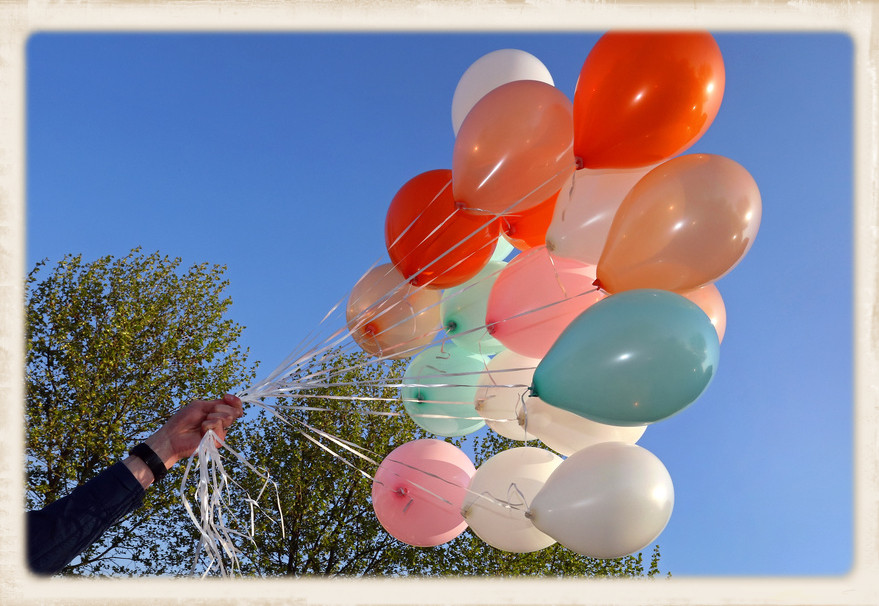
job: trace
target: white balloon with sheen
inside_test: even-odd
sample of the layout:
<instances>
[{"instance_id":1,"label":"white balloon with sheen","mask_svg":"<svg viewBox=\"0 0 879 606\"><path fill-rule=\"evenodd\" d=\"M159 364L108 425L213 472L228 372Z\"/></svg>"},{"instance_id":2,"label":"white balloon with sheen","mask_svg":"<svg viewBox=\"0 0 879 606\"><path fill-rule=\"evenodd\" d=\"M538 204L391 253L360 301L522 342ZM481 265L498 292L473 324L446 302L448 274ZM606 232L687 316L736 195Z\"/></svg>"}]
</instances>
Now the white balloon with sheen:
<instances>
[{"instance_id":1,"label":"white balloon with sheen","mask_svg":"<svg viewBox=\"0 0 879 606\"><path fill-rule=\"evenodd\" d=\"M534 80L553 85L553 80L549 71L541 61L529 53L515 49L501 49L489 53L481 57L466 70L460 79L453 94L452 105L452 122L456 136L466 116L476 103L486 94L501 85L520 80Z\"/></svg>"},{"instance_id":2,"label":"white balloon with sheen","mask_svg":"<svg viewBox=\"0 0 879 606\"><path fill-rule=\"evenodd\" d=\"M555 470L532 501L529 516L535 527L555 539L566 548L585 556L605 559L622 557L642 550L658 537L669 521L674 503L673 485L668 471L657 457L642 447L616 442L606 442L586 448L571 455Z\"/></svg>"},{"instance_id":3,"label":"white balloon with sheen","mask_svg":"<svg viewBox=\"0 0 879 606\"><path fill-rule=\"evenodd\" d=\"M536 551L550 546L557 541L538 530L525 515L529 503L543 486L545 481L562 462L560 457L544 449L532 447L520 447L502 451L486 461L476 470L461 508L461 513L471 529L478 537L491 546L508 552L521 553Z\"/></svg>"}]
</instances>

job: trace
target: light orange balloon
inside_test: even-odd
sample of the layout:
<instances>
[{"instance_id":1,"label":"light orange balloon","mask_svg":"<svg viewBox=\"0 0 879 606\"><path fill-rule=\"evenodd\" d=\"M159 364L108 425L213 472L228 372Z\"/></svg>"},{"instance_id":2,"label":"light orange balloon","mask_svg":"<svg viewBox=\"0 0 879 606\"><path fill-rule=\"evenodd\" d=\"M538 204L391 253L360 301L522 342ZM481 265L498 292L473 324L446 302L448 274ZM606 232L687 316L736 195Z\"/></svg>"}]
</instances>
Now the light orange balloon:
<instances>
[{"instance_id":1,"label":"light orange balloon","mask_svg":"<svg viewBox=\"0 0 879 606\"><path fill-rule=\"evenodd\" d=\"M758 231L762 212L761 197L754 178L737 162L719 155L693 154L675 158L654 168L636 184L622 202L611 225L597 268L598 285L609 294L632 289L653 288L682 293L715 281L730 271L749 250Z\"/></svg>"},{"instance_id":2,"label":"light orange balloon","mask_svg":"<svg viewBox=\"0 0 879 606\"><path fill-rule=\"evenodd\" d=\"M698 305L706 314L709 318L717 333L719 342L722 342L726 327L726 310L724 302L720 293L715 284L708 284L698 289L681 294Z\"/></svg>"},{"instance_id":3,"label":"light orange balloon","mask_svg":"<svg viewBox=\"0 0 879 606\"><path fill-rule=\"evenodd\" d=\"M416 354L433 340L439 329L441 291L412 286L392 264L384 264L375 267L362 276L351 290L346 309L347 325L352 337L367 354L382 358L407 358Z\"/></svg>"},{"instance_id":4,"label":"light orange balloon","mask_svg":"<svg viewBox=\"0 0 879 606\"><path fill-rule=\"evenodd\" d=\"M452 184L455 200L470 212L485 214L507 214L524 211L544 201L557 192L576 168L576 161L573 152L573 127L572 102L554 86L538 81L520 80L499 86L480 99L467 115L457 135L453 149Z\"/></svg>"}]
</instances>

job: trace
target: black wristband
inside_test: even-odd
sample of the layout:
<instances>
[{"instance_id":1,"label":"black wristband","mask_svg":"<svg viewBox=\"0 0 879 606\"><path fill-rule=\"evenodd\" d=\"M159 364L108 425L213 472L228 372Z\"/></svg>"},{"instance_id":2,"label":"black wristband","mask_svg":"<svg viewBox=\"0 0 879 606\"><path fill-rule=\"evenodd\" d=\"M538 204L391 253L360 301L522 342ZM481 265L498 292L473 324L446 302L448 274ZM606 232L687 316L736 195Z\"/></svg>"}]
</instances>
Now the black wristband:
<instances>
[{"instance_id":1,"label":"black wristband","mask_svg":"<svg viewBox=\"0 0 879 606\"><path fill-rule=\"evenodd\" d=\"M158 482L166 475L168 471L160 457L145 443L141 443L133 447L128 454L140 458L149 468L154 476L154 482Z\"/></svg>"}]
</instances>

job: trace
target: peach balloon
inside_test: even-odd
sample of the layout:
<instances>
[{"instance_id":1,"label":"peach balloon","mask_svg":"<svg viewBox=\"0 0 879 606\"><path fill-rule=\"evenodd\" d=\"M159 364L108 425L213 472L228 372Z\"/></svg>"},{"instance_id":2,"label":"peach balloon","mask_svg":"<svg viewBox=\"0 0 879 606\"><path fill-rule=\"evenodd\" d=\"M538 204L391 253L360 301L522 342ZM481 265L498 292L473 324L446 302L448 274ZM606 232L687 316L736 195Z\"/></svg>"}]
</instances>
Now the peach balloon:
<instances>
[{"instance_id":1,"label":"peach balloon","mask_svg":"<svg viewBox=\"0 0 879 606\"><path fill-rule=\"evenodd\" d=\"M681 294L698 305L706 314L709 318L717 333L719 342L723 340L726 327L726 311L724 302L720 293L715 284L709 284L696 290L687 292Z\"/></svg>"},{"instance_id":2,"label":"peach balloon","mask_svg":"<svg viewBox=\"0 0 879 606\"><path fill-rule=\"evenodd\" d=\"M375 473L372 489L373 508L379 521L387 532L402 542L419 547L436 546L452 540L467 528L467 524L460 512L470 482L476 471L473 464L465 453L450 443L434 439L420 439L403 444L392 451L382 462Z\"/></svg>"},{"instance_id":3,"label":"peach balloon","mask_svg":"<svg viewBox=\"0 0 879 606\"><path fill-rule=\"evenodd\" d=\"M553 254L578 260L595 265L599 259L616 211L630 190L652 167L633 169L607 169L603 170L583 169L577 170L569 181L560 191L553 216L545 234L545 243Z\"/></svg>"},{"instance_id":4,"label":"peach balloon","mask_svg":"<svg viewBox=\"0 0 879 606\"><path fill-rule=\"evenodd\" d=\"M440 322L440 304L441 292L411 285L392 264L383 264L375 267L362 276L352 289L346 307L347 325L352 337L364 351L373 356L384 358L407 358L413 356L430 343L439 330Z\"/></svg>"},{"instance_id":5,"label":"peach balloon","mask_svg":"<svg viewBox=\"0 0 879 606\"><path fill-rule=\"evenodd\" d=\"M598 266L598 283L608 294L634 289L661 289L681 293L699 288L724 276L741 260L751 247L758 231L762 212L761 197L754 178L737 162L719 155L693 154L675 158L654 168L633 187L620 206L612 223Z\"/></svg>"},{"instance_id":6,"label":"peach balloon","mask_svg":"<svg viewBox=\"0 0 879 606\"><path fill-rule=\"evenodd\" d=\"M544 245L526 251L515 258L501 271L489 296L486 317L486 324L491 334L509 349L530 358L542 358L572 320L604 295L593 285L596 267L576 260L552 256Z\"/></svg>"},{"instance_id":7,"label":"peach balloon","mask_svg":"<svg viewBox=\"0 0 879 606\"><path fill-rule=\"evenodd\" d=\"M470 212L484 214L507 214L525 210L546 200L556 192L575 169L576 163L573 152L573 128L572 105L569 99L555 87L540 81L520 80L499 86L480 99L464 119L453 147L452 184L455 200Z\"/></svg>"}]
</instances>

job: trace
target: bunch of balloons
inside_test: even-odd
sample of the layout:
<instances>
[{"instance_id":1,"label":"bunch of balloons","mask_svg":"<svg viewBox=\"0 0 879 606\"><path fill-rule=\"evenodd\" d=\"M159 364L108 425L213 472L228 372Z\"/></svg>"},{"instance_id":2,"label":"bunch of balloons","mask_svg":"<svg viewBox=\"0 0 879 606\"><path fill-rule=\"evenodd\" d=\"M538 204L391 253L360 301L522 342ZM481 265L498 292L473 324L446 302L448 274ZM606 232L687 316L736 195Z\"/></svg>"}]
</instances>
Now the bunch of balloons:
<instances>
[{"instance_id":1,"label":"bunch of balloons","mask_svg":"<svg viewBox=\"0 0 879 606\"><path fill-rule=\"evenodd\" d=\"M683 153L707 131L719 110L725 86L724 60L712 35L702 32L610 32L601 37L582 65L572 102L558 90L543 63L523 50L503 49L480 58L461 76L451 104L455 138L450 169L431 170L411 178L394 196L387 211L385 237L390 263L372 268L353 288L347 306L348 330L363 350L379 359L410 359L400 390L407 414L422 428L440 437L462 436L487 427L514 441L539 440L555 452L526 445L501 452L476 469L465 453L441 439L417 440L400 446L383 459L373 481L373 509L386 530L400 540L419 547L446 543L468 527L493 547L512 552L536 551L557 542L584 556L617 558L645 548L662 532L672 512L674 493L669 473L656 456L636 444L649 425L677 414L699 398L717 372L719 349L725 330L725 307L715 284L741 260L753 243L761 220L761 199L755 181L743 166L721 155Z\"/></svg>"}]
</instances>

